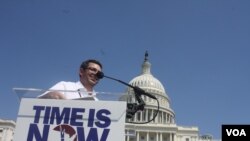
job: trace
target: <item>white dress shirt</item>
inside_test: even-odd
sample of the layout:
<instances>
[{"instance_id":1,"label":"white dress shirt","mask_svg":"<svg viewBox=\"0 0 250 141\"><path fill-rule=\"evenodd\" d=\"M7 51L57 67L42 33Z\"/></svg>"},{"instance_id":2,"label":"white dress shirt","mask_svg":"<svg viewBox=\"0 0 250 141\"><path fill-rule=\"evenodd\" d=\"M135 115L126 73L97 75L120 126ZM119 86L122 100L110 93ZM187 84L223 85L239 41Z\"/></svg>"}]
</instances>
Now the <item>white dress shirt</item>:
<instances>
[{"instance_id":1,"label":"white dress shirt","mask_svg":"<svg viewBox=\"0 0 250 141\"><path fill-rule=\"evenodd\" d=\"M98 101L97 97L96 99L96 95L95 91L89 92L88 93L85 87L84 87L80 81L75 82L71 82L61 81L57 83L53 86L46 92L39 96L37 97L40 97L46 94L51 91L58 91L63 94L66 98L67 99L83 99L89 97L94 97L92 98L96 101Z\"/></svg>"}]
</instances>

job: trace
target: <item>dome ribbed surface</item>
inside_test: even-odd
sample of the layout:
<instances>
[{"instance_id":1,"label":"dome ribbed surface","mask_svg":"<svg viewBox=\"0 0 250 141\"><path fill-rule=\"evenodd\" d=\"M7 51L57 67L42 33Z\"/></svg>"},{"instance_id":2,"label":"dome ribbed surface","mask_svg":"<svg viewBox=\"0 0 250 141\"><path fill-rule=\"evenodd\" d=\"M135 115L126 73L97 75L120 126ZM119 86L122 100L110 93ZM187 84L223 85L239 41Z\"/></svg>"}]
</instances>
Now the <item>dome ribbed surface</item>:
<instances>
[{"instance_id":1,"label":"dome ribbed surface","mask_svg":"<svg viewBox=\"0 0 250 141\"><path fill-rule=\"evenodd\" d=\"M132 79L129 83L130 84L134 86L137 86L144 89L144 90L158 94L167 96L166 92L165 91L164 87L160 81L151 74L151 64L148 60L148 53L146 52L144 61L142 65L142 71L140 75Z\"/></svg>"},{"instance_id":2,"label":"dome ribbed surface","mask_svg":"<svg viewBox=\"0 0 250 141\"><path fill-rule=\"evenodd\" d=\"M155 91L159 94L165 94L165 90L163 86L160 81L150 74L143 74L141 75L136 77L129 82L129 84L134 85L132 86L137 86L144 89L150 89L151 91Z\"/></svg>"}]
</instances>

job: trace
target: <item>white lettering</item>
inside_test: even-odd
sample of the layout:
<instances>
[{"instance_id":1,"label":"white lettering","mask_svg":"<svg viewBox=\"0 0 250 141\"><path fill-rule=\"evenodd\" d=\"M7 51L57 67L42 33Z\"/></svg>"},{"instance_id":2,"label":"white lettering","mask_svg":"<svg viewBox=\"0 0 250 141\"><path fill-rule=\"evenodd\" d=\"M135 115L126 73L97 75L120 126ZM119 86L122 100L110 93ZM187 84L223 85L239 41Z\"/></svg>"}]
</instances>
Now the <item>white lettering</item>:
<instances>
[{"instance_id":1,"label":"white lettering","mask_svg":"<svg viewBox=\"0 0 250 141\"><path fill-rule=\"evenodd\" d=\"M245 137L246 135L246 134L244 130L245 129L241 129L240 136L244 135Z\"/></svg>"},{"instance_id":2,"label":"white lettering","mask_svg":"<svg viewBox=\"0 0 250 141\"><path fill-rule=\"evenodd\" d=\"M227 135L230 136L231 136L232 130L233 129L226 129Z\"/></svg>"},{"instance_id":3,"label":"white lettering","mask_svg":"<svg viewBox=\"0 0 250 141\"><path fill-rule=\"evenodd\" d=\"M233 135L234 136L246 136L245 130L243 129L242 128L240 132L239 129L226 129L227 135L229 136Z\"/></svg>"}]
</instances>

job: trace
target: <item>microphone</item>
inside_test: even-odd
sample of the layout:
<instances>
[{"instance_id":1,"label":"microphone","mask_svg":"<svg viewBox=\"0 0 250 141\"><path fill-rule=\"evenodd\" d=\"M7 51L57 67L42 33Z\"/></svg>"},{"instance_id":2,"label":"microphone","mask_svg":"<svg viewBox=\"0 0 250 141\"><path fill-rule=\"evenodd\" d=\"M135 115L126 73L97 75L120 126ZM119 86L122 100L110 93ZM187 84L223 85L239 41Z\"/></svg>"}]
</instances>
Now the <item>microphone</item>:
<instances>
[{"instance_id":1,"label":"microphone","mask_svg":"<svg viewBox=\"0 0 250 141\"><path fill-rule=\"evenodd\" d=\"M157 100L157 98L153 95L149 93L148 93L142 89L137 86L134 86L120 80L107 76L105 76L103 72L99 71L96 73L96 76L100 79L104 78L103 77L111 79L119 82L134 89L135 93L142 94L147 96L153 99Z\"/></svg>"},{"instance_id":2,"label":"microphone","mask_svg":"<svg viewBox=\"0 0 250 141\"><path fill-rule=\"evenodd\" d=\"M102 79L104 77L104 73L100 71L99 70L96 74L97 78Z\"/></svg>"}]
</instances>

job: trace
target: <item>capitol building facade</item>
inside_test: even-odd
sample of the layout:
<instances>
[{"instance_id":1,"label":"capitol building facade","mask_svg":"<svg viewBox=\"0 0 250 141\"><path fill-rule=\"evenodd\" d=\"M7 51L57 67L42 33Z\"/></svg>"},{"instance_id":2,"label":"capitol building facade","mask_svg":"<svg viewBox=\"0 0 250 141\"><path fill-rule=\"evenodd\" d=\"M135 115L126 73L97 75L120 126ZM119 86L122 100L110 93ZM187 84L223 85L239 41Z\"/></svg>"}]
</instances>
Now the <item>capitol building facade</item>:
<instances>
[{"instance_id":1,"label":"capitol building facade","mask_svg":"<svg viewBox=\"0 0 250 141\"><path fill-rule=\"evenodd\" d=\"M6 120L0 119L0 141L13 141L14 132L16 124L14 121L10 120Z\"/></svg>"},{"instance_id":2,"label":"capitol building facade","mask_svg":"<svg viewBox=\"0 0 250 141\"><path fill-rule=\"evenodd\" d=\"M212 135L199 135L199 130L197 126L190 127L178 126L175 121L175 114L173 109L171 109L170 101L169 97L166 92L164 87L159 80L152 75L151 70L151 64L148 59L148 54L146 51L144 61L142 65L142 70L140 75L132 79L129 84L135 87L140 87L145 91L155 96L158 100L158 101L147 96L141 95L142 100L145 102L144 110L139 111L135 113L133 117L129 119L127 119L125 128L126 136L126 141L216 141L212 137ZM129 87L121 98L120 100L125 100L129 103L134 103L139 100L134 96L136 95L133 88ZM152 122L145 123L150 120Z\"/></svg>"},{"instance_id":3,"label":"capitol building facade","mask_svg":"<svg viewBox=\"0 0 250 141\"><path fill-rule=\"evenodd\" d=\"M125 92L120 98L120 100L126 101L129 103L138 103L139 110L133 113L130 117L126 119L125 128L125 141L222 141L219 139L213 139L212 135L199 135L199 131L198 127L194 126L190 127L182 126L177 125L175 121L175 113L170 104L170 98L166 92L164 87L158 79L154 77L150 70L151 68L151 64L148 59L148 54L146 51L144 60L142 66L141 74L132 79L128 84L132 86L141 88L144 91L151 94L157 98L155 99L145 95L139 95L139 97L135 97L139 93L135 94L134 88L128 87ZM4 120L0 120L0 141L12 141L14 133L15 125L15 121Z\"/></svg>"}]
</instances>

